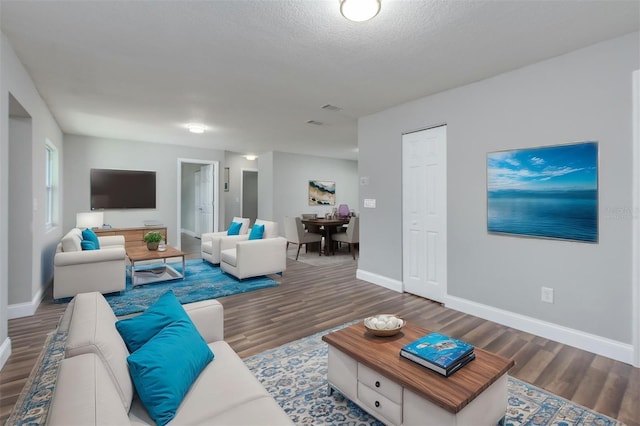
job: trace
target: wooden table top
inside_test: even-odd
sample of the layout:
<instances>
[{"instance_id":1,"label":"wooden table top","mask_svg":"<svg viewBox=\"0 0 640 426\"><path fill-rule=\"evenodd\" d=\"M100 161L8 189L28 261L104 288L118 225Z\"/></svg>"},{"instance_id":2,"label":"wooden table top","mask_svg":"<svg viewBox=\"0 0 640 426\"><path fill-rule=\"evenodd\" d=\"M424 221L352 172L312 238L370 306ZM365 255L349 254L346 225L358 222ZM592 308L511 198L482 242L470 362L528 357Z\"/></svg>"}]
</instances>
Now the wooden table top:
<instances>
[{"instance_id":1,"label":"wooden table top","mask_svg":"<svg viewBox=\"0 0 640 426\"><path fill-rule=\"evenodd\" d=\"M340 218L328 219L324 218L308 219L301 219L302 224L307 224L321 226L337 226L341 225L348 224L351 218Z\"/></svg>"},{"instance_id":2,"label":"wooden table top","mask_svg":"<svg viewBox=\"0 0 640 426\"><path fill-rule=\"evenodd\" d=\"M139 246L126 248L126 254L129 259L134 262L139 261L147 260L164 259L172 257L177 257L184 256L185 253L171 246L167 245L165 251L152 250L148 250L146 246Z\"/></svg>"},{"instance_id":3,"label":"wooden table top","mask_svg":"<svg viewBox=\"0 0 640 426\"><path fill-rule=\"evenodd\" d=\"M445 377L401 356L400 351L403 346L432 332L426 329L407 323L397 335L389 337L377 337L367 332L362 322L323 336L325 342L397 383L450 412L457 413L482 392L503 375L514 365L514 361L475 347L476 358L449 377Z\"/></svg>"}]
</instances>

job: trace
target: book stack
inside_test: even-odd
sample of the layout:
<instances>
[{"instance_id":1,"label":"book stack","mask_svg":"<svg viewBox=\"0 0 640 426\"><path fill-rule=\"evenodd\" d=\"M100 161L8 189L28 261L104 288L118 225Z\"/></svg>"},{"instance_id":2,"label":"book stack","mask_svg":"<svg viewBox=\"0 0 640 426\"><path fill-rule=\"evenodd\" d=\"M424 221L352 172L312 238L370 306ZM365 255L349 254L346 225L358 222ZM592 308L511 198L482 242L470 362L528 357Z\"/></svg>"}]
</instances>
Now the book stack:
<instances>
[{"instance_id":1,"label":"book stack","mask_svg":"<svg viewBox=\"0 0 640 426\"><path fill-rule=\"evenodd\" d=\"M475 359L474 347L466 342L437 333L432 333L404 346L401 350L400 355L423 366L428 368L446 377L452 374L474 359Z\"/></svg>"}]
</instances>

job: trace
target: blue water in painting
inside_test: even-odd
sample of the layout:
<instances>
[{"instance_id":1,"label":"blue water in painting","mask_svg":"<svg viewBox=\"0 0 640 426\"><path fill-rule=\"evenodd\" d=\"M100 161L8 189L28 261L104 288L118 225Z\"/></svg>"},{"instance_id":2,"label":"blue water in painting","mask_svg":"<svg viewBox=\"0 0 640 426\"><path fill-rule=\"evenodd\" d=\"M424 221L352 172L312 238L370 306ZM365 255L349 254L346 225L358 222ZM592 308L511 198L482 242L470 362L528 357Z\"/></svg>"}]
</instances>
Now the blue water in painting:
<instances>
[{"instance_id":1,"label":"blue water in painting","mask_svg":"<svg viewBox=\"0 0 640 426\"><path fill-rule=\"evenodd\" d=\"M504 190L488 192L488 231L501 233L592 242L598 242L598 219L597 190L551 191L533 191Z\"/></svg>"}]
</instances>

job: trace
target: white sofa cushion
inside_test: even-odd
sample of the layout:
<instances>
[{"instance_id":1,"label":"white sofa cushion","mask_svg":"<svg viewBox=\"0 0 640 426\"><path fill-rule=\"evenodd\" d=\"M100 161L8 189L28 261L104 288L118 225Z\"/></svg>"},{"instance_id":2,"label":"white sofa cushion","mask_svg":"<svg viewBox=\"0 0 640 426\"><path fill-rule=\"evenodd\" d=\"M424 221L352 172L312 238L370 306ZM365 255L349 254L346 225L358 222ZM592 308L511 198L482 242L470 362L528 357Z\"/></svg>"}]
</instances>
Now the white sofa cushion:
<instances>
[{"instance_id":1,"label":"white sofa cushion","mask_svg":"<svg viewBox=\"0 0 640 426\"><path fill-rule=\"evenodd\" d=\"M65 252L81 251L82 250L81 246L82 236L80 229L76 228L72 228L61 240L62 246L62 251Z\"/></svg>"},{"instance_id":2,"label":"white sofa cushion","mask_svg":"<svg viewBox=\"0 0 640 426\"><path fill-rule=\"evenodd\" d=\"M116 318L109 304L99 292L77 294L65 349L67 359L72 357L87 353L95 353L105 364L106 369L116 386L125 411L129 410L133 396L133 386L130 376L126 359L129 353L124 342L115 327Z\"/></svg>"},{"instance_id":3,"label":"white sofa cushion","mask_svg":"<svg viewBox=\"0 0 640 426\"><path fill-rule=\"evenodd\" d=\"M209 343L209 348L215 353L215 357L202 372L190 389L169 425L212 425L217 424L268 425L291 424L290 420L230 346L224 341ZM129 416L132 424L146 424L153 423L138 398L135 398ZM270 410L251 412L255 402L257 408L269 406ZM272 400L270 404L261 400ZM218 416L225 420L218 421Z\"/></svg>"},{"instance_id":4,"label":"white sofa cushion","mask_svg":"<svg viewBox=\"0 0 640 426\"><path fill-rule=\"evenodd\" d=\"M267 221L258 219L255 221L255 225L264 225L263 239L272 238L278 237L279 231L277 222Z\"/></svg>"}]
</instances>

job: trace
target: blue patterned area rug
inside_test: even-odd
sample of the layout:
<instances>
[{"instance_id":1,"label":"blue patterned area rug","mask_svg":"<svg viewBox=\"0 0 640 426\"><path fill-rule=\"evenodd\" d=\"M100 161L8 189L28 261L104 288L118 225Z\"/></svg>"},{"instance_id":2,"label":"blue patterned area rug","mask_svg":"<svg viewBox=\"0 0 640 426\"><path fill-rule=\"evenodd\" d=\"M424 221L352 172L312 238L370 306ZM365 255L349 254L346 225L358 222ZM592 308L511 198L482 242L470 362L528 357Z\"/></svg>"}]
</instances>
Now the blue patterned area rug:
<instances>
[{"instance_id":1,"label":"blue patterned area rug","mask_svg":"<svg viewBox=\"0 0 640 426\"><path fill-rule=\"evenodd\" d=\"M54 392L60 364L64 358L67 333L56 331L48 335L42 350L13 409L4 426L28 426L45 425L50 407L50 403Z\"/></svg>"},{"instance_id":2,"label":"blue patterned area rug","mask_svg":"<svg viewBox=\"0 0 640 426\"><path fill-rule=\"evenodd\" d=\"M327 344L321 340L322 335L341 327L319 333L245 359L246 364L296 424L313 425L319 424L349 426L385 426L338 392L328 395L326 376L327 372ZM622 423L564 399L514 378L508 376L508 400L505 404L507 408L505 418L499 423L508 426L534 425L575 426L581 425L620 426Z\"/></svg>"},{"instance_id":3,"label":"blue patterned area rug","mask_svg":"<svg viewBox=\"0 0 640 426\"><path fill-rule=\"evenodd\" d=\"M265 276L239 280L232 276L223 272L220 268L200 259L187 260L185 265L186 275L184 280L180 279L132 287L128 266L127 269L126 288L124 292L104 295L117 317L143 311L150 306L163 294L171 289L182 304L211 299L247 292L264 288L278 286L277 282ZM170 265L179 272L182 272L182 262L170 263ZM158 263L148 265L149 270L158 267Z\"/></svg>"}]
</instances>

